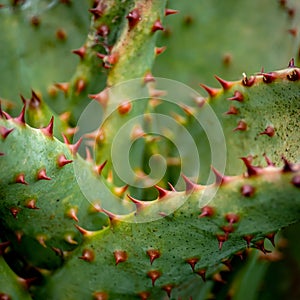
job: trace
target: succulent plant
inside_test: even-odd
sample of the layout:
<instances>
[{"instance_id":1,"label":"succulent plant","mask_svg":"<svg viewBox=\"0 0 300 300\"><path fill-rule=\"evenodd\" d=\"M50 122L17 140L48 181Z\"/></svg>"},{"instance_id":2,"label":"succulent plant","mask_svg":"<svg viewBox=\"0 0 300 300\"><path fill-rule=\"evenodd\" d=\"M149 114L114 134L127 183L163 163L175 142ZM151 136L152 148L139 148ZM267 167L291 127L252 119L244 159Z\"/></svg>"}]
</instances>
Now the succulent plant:
<instances>
[{"instance_id":1,"label":"succulent plant","mask_svg":"<svg viewBox=\"0 0 300 300\"><path fill-rule=\"evenodd\" d=\"M0 25L5 28L0 37L6 46L1 59L0 156L0 240L0 299L222 299L229 297L236 299L256 299L263 283L270 288L269 270L279 268L274 262L281 259L285 235L290 238L289 258L299 262L295 240L296 224L300 219L300 154L299 150L300 78L297 31L299 4L295 1L243 2L237 7L229 0L220 3L203 1L174 4L174 9L167 8L165 0L98 1L4 1L0 7ZM270 27L279 34L266 36L264 45L255 43L251 37L263 35ZM283 290L279 297L298 298L297 290L292 293ZM216 72L219 88L207 86ZM263 61L270 70L255 72ZM198 92L194 83L200 80L206 82L199 84L205 92ZM265 17L254 13L258 4ZM163 41L168 47L156 46ZM290 61L285 68L281 61ZM285 264L277 272L285 270Z\"/></svg>"}]
</instances>

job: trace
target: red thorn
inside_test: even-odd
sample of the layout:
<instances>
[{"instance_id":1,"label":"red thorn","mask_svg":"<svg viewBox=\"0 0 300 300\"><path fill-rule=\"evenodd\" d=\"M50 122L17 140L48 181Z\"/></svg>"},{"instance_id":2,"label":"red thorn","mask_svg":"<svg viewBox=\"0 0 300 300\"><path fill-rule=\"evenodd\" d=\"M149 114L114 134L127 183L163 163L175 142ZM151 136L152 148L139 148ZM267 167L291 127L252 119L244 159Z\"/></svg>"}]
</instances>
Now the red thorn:
<instances>
[{"instance_id":1,"label":"red thorn","mask_svg":"<svg viewBox=\"0 0 300 300\"><path fill-rule=\"evenodd\" d=\"M153 25L151 30L153 31L151 32L157 32L155 31L162 30L163 32L164 28L160 20L156 20Z\"/></svg>"},{"instance_id":2,"label":"red thorn","mask_svg":"<svg viewBox=\"0 0 300 300\"><path fill-rule=\"evenodd\" d=\"M70 85L69 82L64 82L60 83L55 83L54 86L65 93L65 95L68 91Z\"/></svg>"},{"instance_id":3,"label":"red thorn","mask_svg":"<svg viewBox=\"0 0 300 300\"><path fill-rule=\"evenodd\" d=\"M18 280L23 287L28 290L29 290L30 286L35 282L36 282L38 278L34 277L36 278L25 278L27 279L21 278L19 276Z\"/></svg>"},{"instance_id":4,"label":"red thorn","mask_svg":"<svg viewBox=\"0 0 300 300\"><path fill-rule=\"evenodd\" d=\"M265 236L265 238L267 238L272 244L274 248L275 246L275 238L276 232L272 232L274 233L270 233Z\"/></svg>"},{"instance_id":5,"label":"red thorn","mask_svg":"<svg viewBox=\"0 0 300 300\"><path fill-rule=\"evenodd\" d=\"M82 59L83 59L86 53L86 48L83 46L78 49L72 50L72 54L73 53L77 55Z\"/></svg>"},{"instance_id":6,"label":"red thorn","mask_svg":"<svg viewBox=\"0 0 300 300\"><path fill-rule=\"evenodd\" d=\"M194 272L195 266L198 262L199 260L199 258L195 257L191 258L186 259L186 261L191 267L193 272Z\"/></svg>"},{"instance_id":7,"label":"red thorn","mask_svg":"<svg viewBox=\"0 0 300 300\"><path fill-rule=\"evenodd\" d=\"M225 265L228 269L230 271L234 270L233 269L231 262L231 260L230 259L226 259L221 262L221 263Z\"/></svg>"},{"instance_id":8,"label":"red thorn","mask_svg":"<svg viewBox=\"0 0 300 300\"><path fill-rule=\"evenodd\" d=\"M133 26L134 28L138 22L142 20L139 10L136 8L134 9L130 12L129 13L126 17L128 21L129 26L129 30L132 30Z\"/></svg>"},{"instance_id":9,"label":"red thorn","mask_svg":"<svg viewBox=\"0 0 300 300\"><path fill-rule=\"evenodd\" d=\"M67 211L66 215L70 218L76 221L77 222L79 221L77 216L78 210L76 206L75 208L71 208Z\"/></svg>"},{"instance_id":10,"label":"red thorn","mask_svg":"<svg viewBox=\"0 0 300 300\"><path fill-rule=\"evenodd\" d=\"M275 133L275 130L273 126L267 126L265 130L264 131L259 134L261 135L265 135L263 134L270 136L268 137L273 137Z\"/></svg>"},{"instance_id":11,"label":"red thorn","mask_svg":"<svg viewBox=\"0 0 300 300\"><path fill-rule=\"evenodd\" d=\"M246 74L242 74L244 75L243 81L242 79L242 84L247 87L251 87L255 82L255 78L256 80L255 76L250 76L250 78L247 78Z\"/></svg>"},{"instance_id":12,"label":"red thorn","mask_svg":"<svg viewBox=\"0 0 300 300\"><path fill-rule=\"evenodd\" d=\"M23 105L27 103L27 101L23 95L20 95Z\"/></svg>"},{"instance_id":13,"label":"red thorn","mask_svg":"<svg viewBox=\"0 0 300 300\"><path fill-rule=\"evenodd\" d=\"M57 29L56 33L56 37L58 40L65 41L67 39L67 35L66 31L62 28L58 28L60 29Z\"/></svg>"},{"instance_id":14,"label":"red thorn","mask_svg":"<svg viewBox=\"0 0 300 300\"><path fill-rule=\"evenodd\" d=\"M18 117L14 118L13 119L13 120L21 125L25 125L25 116L26 104L24 104L21 112Z\"/></svg>"},{"instance_id":15,"label":"red thorn","mask_svg":"<svg viewBox=\"0 0 300 300\"><path fill-rule=\"evenodd\" d=\"M77 229L83 236L88 236L86 237L91 236L94 234L93 231L89 231L85 229L84 228L79 226L80 225L75 224L74 225ZM72 244L73 243L75 242L77 245L77 242L73 240Z\"/></svg>"},{"instance_id":16,"label":"red thorn","mask_svg":"<svg viewBox=\"0 0 300 300\"><path fill-rule=\"evenodd\" d=\"M146 72L146 74L145 74L143 79L144 81L144 83L154 82L155 80L155 79L152 74L151 72Z\"/></svg>"},{"instance_id":17,"label":"red thorn","mask_svg":"<svg viewBox=\"0 0 300 300\"><path fill-rule=\"evenodd\" d=\"M149 278L150 278L152 282L152 286L154 287L155 281L161 276L161 272L157 270L152 270L147 273L147 274Z\"/></svg>"},{"instance_id":18,"label":"red thorn","mask_svg":"<svg viewBox=\"0 0 300 300\"><path fill-rule=\"evenodd\" d=\"M20 208L16 207L11 207L10 210L10 212L15 219L16 219L18 214L21 210Z\"/></svg>"},{"instance_id":19,"label":"red thorn","mask_svg":"<svg viewBox=\"0 0 300 300\"><path fill-rule=\"evenodd\" d=\"M102 37L107 37L110 31L109 27L105 24L103 24L98 27L100 28L97 28L97 34L101 36Z\"/></svg>"},{"instance_id":20,"label":"red thorn","mask_svg":"<svg viewBox=\"0 0 300 300\"><path fill-rule=\"evenodd\" d=\"M212 207L207 205L203 207L202 210L201 214L197 217L199 218L206 217L210 217L214 215L215 211L216 210Z\"/></svg>"},{"instance_id":21,"label":"red thorn","mask_svg":"<svg viewBox=\"0 0 300 300\"><path fill-rule=\"evenodd\" d=\"M237 101L241 102L245 99L244 98L243 94L239 91L235 91L234 94L234 96L226 99L229 99L227 100L233 101Z\"/></svg>"},{"instance_id":22,"label":"red thorn","mask_svg":"<svg viewBox=\"0 0 300 300\"><path fill-rule=\"evenodd\" d=\"M220 89L216 88L212 88L204 84L200 84L202 83L198 84L208 93L210 97L215 97L220 91Z\"/></svg>"},{"instance_id":23,"label":"red thorn","mask_svg":"<svg viewBox=\"0 0 300 300\"><path fill-rule=\"evenodd\" d=\"M288 32L294 37L296 37L298 33L298 32L297 28L292 28L288 29Z\"/></svg>"},{"instance_id":24,"label":"red thorn","mask_svg":"<svg viewBox=\"0 0 300 300\"><path fill-rule=\"evenodd\" d=\"M91 153L89 148L87 146L86 149L86 156L85 160L88 162L92 162L93 161Z\"/></svg>"},{"instance_id":25,"label":"red thorn","mask_svg":"<svg viewBox=\"0 0 300 300\"><path fill-rule=\"evenodd\" d=\"M14 129L15 128L7 129L6 127L2 126L0 126L0 135L1 135L3 139L7 139L6 138Z\"/></svg>"},{"instance_id":26,"label":"red thorn","mask_svg":"<svg viewBox=\"0 0 300 300\"><path fill-rule=\"evenodd\" d=\"M214 76L222 86L224 90L227 90L231 88L234 84L233 82L227 81L223 79L216 75Z\"/></svg>"},{"instance_id":27,"label":"red thorn","mask_svg":"<svg viewBox=\"0 0 300 300\"><path fill-rule=\"evenodd\" d=\"M219 250L222 250L223 243L227 240L227 235L218 234L217 236L216 234L217 239L219 243Z\"/></svg>"},{"instance_id":28,"label":"red thorn","mask_svg":"<svg viewBox=\"0 0 300 300\"><path fill-rule=\"evenodd\" d=\"M153 261L161 256L161 254L159 250L153 249L148 249L150 250L146 250L148 251L146 252L150 259L150 263L152 266Z\"/></svg>"},{"instance_id":29,"label":"red thorn","mask_svg":"<svg viewBox=\"0 0 300 300\"><path fill-rule=\"evenodd\" d=\"M46 127L42 128L41 127L41 131L44 135L48 137L53 138L53 131L54 117L52 116L50 121L48 125Z\"/></svg>"},{"instance_id":30,"label":"red thorn","mask_svg":"<svg viewBox=\"0 0 300 300\"><path fill-rule=\"evenodd\" d=\"M216 170L212 165L211 168L215 175L216 179L216 184L218 185L222 185L228 183L230 181L230 177L228 176L223 175L217 170Z\"/></svg>"},{"instance_id":31,"label":"red thorn","mask_svg":"<svg viewBox=\"0 0 300 300\"><path fill-rule=\"evenodd\" d=\"M132 107L132 105L130 101L123 101L123 102L119 104L118 109L119 114L121 115L125 115L125 114L129 113Z\"/></svg>"},{"instance_id":32,"label":"red thorn","mask_svg":"<svg viewBox=\"0 0 300 300\"><path fill-rule=\"evenodd\" d=\"M89 12L93 14L94 18L97 19L103 15L105 8L105 4L101 3L103 2L102 1L98 2L97 6L94 8L89 9Z\"/></svg>"},{"instance_id":33,"label":"red thorn","mask_svg":"<svg viewBox=\"0 0 300 300\"><path fill-rule=\"evenodd\" d=\"M272 252L270 251L265 249L264 244L264 239L261 240L256 242L255 241L254 247L259 250L263 252L265 254Z\"/></svg>"},{"instance_id":34,"label":"red thorn","mask_svg":"<svg viewBox=\"0 0 300 300\"><path fill-rule=\"evenodd\" d=\"M114 255L116 263L117 266L120 263L125 262L128 258L127 252L126 251L116 250L115 252L114 250Z\"/></svg>"},{"instance_id":35,"label":"red thorn","mask_svg":"<svg viewBox=\"0 0 300 300\"><path fill-rule=\"evenodd\" d=\"M291 163L283 156L281 157L284 163L284 166L282 170L284 172L293 172L294 168L292 163Z\"/></svg>"},{"instance_id":36,"label":"red thorn","mask_svg":"<svg viewBox=\"0 0 300 300\"><path fill-rule=\"evenodd\" d=\"M149 205L150 205L150 202L138 200L134 198L128 194L127 193L127 197L136 205L137 210L143 209L144 208Z\"/></svg>"},{"instance_id":37,"label":"red thorn","mask_svg":"<svg viewBox=\"0 0 300 300\"><path fill-rule=\"evenodd\" d=\"M229 225L225 225L220 228L224 231L226 239L227 239L229 234L234 232L235 229L231 223Z\"/></svg>"},{"instance_id":38,"label":"red thorn","mask_svg":"<svg viewBox=\"0 0 300 300\"><path fill-rule=\"evenodd\" d=\"M187 177L183 174L181 175L185 182L186 186L186 192L189 193L196 189L197 189L198 186Z\"/></svg>"},{"instance_id":39,"label":"red thorn","mask_svg":"<svg viewBox=\"0 0 300 300\"><path fill-rule=\"evenodd\" d=\"M238 123L237 127L232 130L235 131L246 131L247 129L247 123L245 121L241 120L238 122Z\"/></svg>"},{"instance_id":40,"label":"red thorn","mask_svg":"<svg viewBox=\"0 0 300 300\"><path fill-rule=\"evenodd\" d=\"M300 72L298 70L294 70L288 74L287 77L288 80L293 81L299 80L300 76Z\"/></svg>"},{"instance_id":41,"label":"red thorn","mask_svg":"<svg viewBox=\"0 0 300 300\"><path fill-rule=\"evenodd\" d=\"M242 195L246 197L250 197L253 196L254 192L255 194L255 188L253 186L245 184L245 186L244 184L241 188L241 191Z\"/></svg>"},{"instance_id":42,"label":"red thorn","mask_svg":"<svg viewBox=\"0 0 300 300\"><path fill-rule=\"evenodd\" d=\"M290 62L289 60L288 68L294 68L295 67L294 58L291 58Z\"/></svg>"},{"instance_id":43,"label":"red thorn","mask_svg":"<svg viewBox=\"0 0 300 300\"><path fill-rule=\"evenodd\" d=\"M155 187L159 194L159 199L161 199L166 196L171 192L167 190L160 187L161 186L156 185L153 187Z\"/></svg>"},{"instance_id":44,"label":"red thorn","mask_svg":"<svg viewBox=\"0 0 300 300\"><path fill-rule=\"evenodd\" d=\"M224 114L231 115L236 115L240 112L239 111L236 107L231 105L229 108L229 110Z\"/></svg>"},{"instance_id":45,"label":"red thorn","mask_svg":"<svg viewBox=\"0 0 300 300\"><path fill-rule=\"evenodd\" d=\"M91 95L93 94L88 95L89 98L95 100L101 105L105 108L107 105L109 99L108 92L105 88L104 90L98 93L99 94L95 94Z\"/></svg>"},{"instance_id":46,"label":"red thorn","mask_svg":"<svg viewBox=\"0 0 300 300\"><path fill-rule=\"evenodd\" d=\"M240 217L234 213L228 213L225 215L225 219L231 224L237 223L239 221Z\"/></svg>"},{"instance_id":47,"label":"red thorn","mask_svg":"<svg viewBox=\"0 0 300 300\"><path fill-rule=\"evenodd\" d=\"M272 167L276 166L274 164L265 153L263 155L265 159L268 166L274 166Z\"/></svg>"},{"instance_id":48,"label":"red thorn","mask_svg":"<svg viewBox=\"0 0 300 300\"><path fill-rule=\"evenodd\" d=\"M25 185L29 185L28 184L25 180L25 175L22 173L21 173L17 175L15 181L16 183L20 183Z\"/></svg>"},{"instance_id":49,"label":"red thorn","mask_svg":"<svg viewBox=\"0 0 300 300\"><path fill-rule=\"evenodd\" d=\"M113 188L114 194L120 197L125 193L129 186L127 183L126 185L119 187L116 186Z\"/></svg>"},{"instance_id":50,"label":"red thorn","mask_svg":"<svg viewBox=\"0 0 300 300\"><path fill-rule=\"evenodd\" d=\"M11 242L9 241L5 241L7 242L0 242L0 256L4 256L3 255L10 244ZM1 300L1 296L0 298Z\"/></svg>"},{"instance_id":51,"label":"red thorn","mask_svg":"<svg viewBox=\"0 0 300 300\"><path fill-rule=\"evenodd\" d=\"M277 77L275 73L271 72L272 73L262 73L263 77L263 81L266 83L272 83L276 78L277 80Z\"/></svg>"},{"instance_id":52,"label":"red thorn","mask_svg":"<svg viewBox=\"0 0 300 300\"><path fill-rule=\"evenodd\" d=\"M67 137L63 134L62 135L65 143L68 147L73 156L75 156L76 155L81 144L83 138L82 137L74 144L70 144L70 143Z\"/></svg>"},{"instance_id":53,"label":"red thorn","mask_svg":"<svg viewBox=\"0 0 300 300\"><path fill-rule=\"evenodd\" d=\"M241 157L241 158L243 161L247 169L247 172L248 176L253 176L257 175L261 173L261 168L256 166L251 165L251 160L249 158L245 157Z\"/></svg>"},{"instance_id":54,"label":"red thorn","mask_svg":"<svg viewBox=\"0 0 300 300\"><path fill-rule=\"evenodd\" d=\"M13 119L7 112L3 111L2 112L2 116L6 117L4 118L8 120L10 119Z\"/></svg>"},{"instance_id":55,"label":"red thorn","mask_svg":"<svg viewBox=\"0 0 300 300\"><path fill-rule=\"evenodd\" d=\"M170 186L171 191L176 192L177 192L173 185L169 182L168 183L169 188Z\"/></svg>"},{"instance_id":56,"label":"red thorn","mask_svg":"<svg viewBox=\"0 0 300 300\"><path fill-rule=\"evenodd\" d=\"M140 292L139 295L141 299L142 300L146 300L150 297L150 293L145 291L146 292Z\"/></svg>"},{"instance_id":57,"label":"red thorn","mask_svg":"<svg viewBox=\"0 0 300 300\"><path fill-rule=\"evenodd\" d=\"M167 48L168 47L165 46L161 47L155 47L155 51L154 49L155 52L155 55L159 55L163 53Z\"/></svg>"},{"instance_id":58,"label":"red thorn","mask_svg":"<svg viewBox=\"0 0 300 300\"><path fill-rule=\"evenodd\" d=\"M31 97L29 101L29 107L32 108L36 109L40 106L42 101L41 100L40 98L34 90L31 90ZM21 97L24 102L22 95ZM26 103L26 100L25 101Z\"/></svg>"},{"instance_id":59,"label":"red thorn","mask_svg":"<svg viewBox=\"0 0 300 300\"><path fill-rule=\"evenodd\" d=\"M21 231L17 231L15 232L16 238L19 244L21 241L23 236L23 232Z\"/></svg>"},{"instance_id":60,"label":"red thorn","mask_svg":"<svg viewBox=\"0 0 300 300\"><path fill-rule=\"evenodd\" d=\"M226 284L226 283L225 279L224 281L220 273L215 273L213 276L213 280L216 282L223 283L221 284Z\"/></svg>"},{"instance_id":61,"label":"red thorn","mask_svg":"<svg viewBox=\"0 0 300 300\"><path fill-rule=\"evenodd\" d=\"M56 256L57 254L58 256L63 258L64 256L63 250L59 248L53 247L50 248L55 252Z\"/></svg>"},{"instance_id":62,"label":"red thorn","mask_svg":"<svg viewBox=\"0 0 300 300\"><path fill-rule=\"evenodd\" d=\"M46 240L45 236L41 235L40 235L36 237L36 239L39 243L39 244L45 248L47 248L47 246L45 242Z\"/></svg>"},{"instance_id":63,"label":"red thorn","mask_svg":"<svg viewBox=\"0 0 300 300\"><path fill-rule=\"evenodd\" d=\"M2 108L1 101L0 102L0 118L4 118L4 116Z\"/></svg>"},{"instance_id":64,"label":"red thorn","mask_svg":"<svg viewBox=\"0 0 300 300\"><path fill-rule=\"evenodd\" d=\"M94 298L92 299L97 300L108 300L109 298L108 299L108 294L104 292L95 292L93 295Z\"/></svg>"},{"instance_id":65,"label":"red thorn","mask_svg":"<svg viewBox=\"0 0 300 300\"><path fill-rule=\"evenodd\" d=\"M2 152L0 152L0 156L4 156L5 154Z\"/></svg>"},{"instance_id":66,"label":"red thorn","mask_svg":"<svg viewBox=\"0 0 300 300\"><path fill-rule=\"evenodd\" d=\"M106 55L102 53L97 53L96 56L102 60L104 60L105 59L107 55Z\"/></svg>"},{"instance_id":67,"label":"red thorn","mask_svg":"<svg viewBox=\"0 0 300 300\"><path fill-rule=\"evenodd\" d=\"M46 169L42 169L38 172L37 176L37 180L51 180L51 178L46 175Z\"/></svg>"},{"instance_id":68,"label":"red thorn","mask_svg":"<svg viewBox=\"0 0 300 300\"><path fill-rule=\"evenodd\" d=\"M250 246L250 244L251 240L255 237L252 235L246 235L242 238L246 241L247 245L248 249Z\"/></svg>"},{"instance_id":69,"label":"red thorn","mask_svg":"<svg viewBox=\"0 0 300 300\"><path fill-rule=\"evenodd\" d=\"M61 167L65 166L65 165L73 162L73 160L69 160L64 156L66 155L62 154L58 156L57 161L59 167Z\"/></svg>"},{"instance_id":70,"label":"red thorn","mask_svg":"<svg viewBox=\"0 0 300 300\"><path fill-rule=\"evenodd\" d=\"M206 270L204 269L199 269L201 270L197 270L196 273L202 278L203 282L206 282Z\"/></svg>"},{"instance_id":71,"label":"red thorn","mask_svg":"<svg viewBox=\"0 0 300 300\"><path fill-rule=\"evenodd\" d=\"M95 258L95 255L93 250L89 249L84 249L81 256L79 257L78 258L88 262L92 262Z\"/></svg>"},{"instance_id":72,"label":"red thorn","mask_svg":"<svg viewBox=\"0 0 300 300\"><path fill-rule=\"evenodd\" d=\"M120 217L117 215L105 209L101 208L101 212L105 213L109 218L112 222L120 220Z\"/></svg>"},{"instance_id":73,"label":"red thorn","mask_svg":"<svg viewBox=\"0 0 300 300\"><path fill-rule=\"evenodd\" d=\"M86 83L84 79L80 78L76 83L76 93L79 94L85 89L86 85Z\"/></svg>"},{"instance_id":74,"label":"red thorn","mask_svg":"<svg viewBox=\"0 0 300 300\"><path fill-rule=\"evenodd\" d=\"M78 243L75 239L74 241L74 236L71 234L69 233L64 236L64 240L71 245L77 245ZM90 234L89 233L88 231L84 231L84 229L78 226L78 228L77 228L81 234L86 235ZM88 233L85 233L86 232Z\"/></svg>"},{"instance_id":75,"label":"red thorn","mask_svg":"<svg viewBox=\"0 0 300 300\"><path fill-rule=\"evenodd\" d=\"M242 250L237 252L233 255L235 255L239 257L241 261L244 260L244 256L243 255L244 251Z\"/></svg>"},{"instance_id":76,"label":"red thorn","mask_svg":"<svg viewBox=\"0 0 300 300\"><path fill-rule=\"evenodd\" d=\"M171 15L179 13L179 11L177 10L166 8L165 11L165 16Z\"/></svg>"},{"instance_id":77,"label":"red thorn","mask_svg":"<svg viewBox=\"0 0 300 300\"><path fill-rule=\"evenodd\" d=\"M291 183L295 186L295 187L300 188L300 175L295 175L292 179Z\"/></svg>"},{"instance_id":78,"label":"red thorn","mask_svg":"<svg viewBox=\"0 0 300 300\"><path fill-rule=\"evenodd\" d=\"M40 208L36 207L36 200L34 199L29 199L26 204L26 207L30 209L38 209Z\"/></svg>"},{"instance_id":79,"label":"red thorn","mask_svg":"<svg viewBox=\"0 0 300 300\"><path fill-rule=\"evenodd\" d=\"M165 291L166 291L167 294L170 299L171 295L171 292L174 286L172 284L168 284L164 286L161 288Z\"/></svg>"},{"instance_id":80,"label":"red thorn","mask_svg":"<svg viewBox=\"0 0 300 300\"><path fill-rule=\"evenodd\" d=\"M98 175L102 175L101 174L108 161L107 160L105 161L101 164L99 166L95 166L94 169Z\"/></svg>"}]
</instances>

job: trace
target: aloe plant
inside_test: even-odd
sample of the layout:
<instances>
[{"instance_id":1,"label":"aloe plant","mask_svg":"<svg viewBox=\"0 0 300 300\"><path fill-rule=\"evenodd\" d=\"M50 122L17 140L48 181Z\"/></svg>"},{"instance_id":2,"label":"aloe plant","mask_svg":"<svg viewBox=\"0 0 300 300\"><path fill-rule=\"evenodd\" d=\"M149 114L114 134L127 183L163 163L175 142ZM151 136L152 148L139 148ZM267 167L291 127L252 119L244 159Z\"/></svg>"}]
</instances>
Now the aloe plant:
<instances>
[{"instance_id":1,"label":"aloe plant","mask_svg":"<svg viewBox=\"0 0 300 300\"><path fill-rule=\"evenodd\" d=\"M202 1L174 4L174 9L167 8L166 1L140 1L101 0L97 1L5 1L0 10L2 27L7 29L0 34L0 39L6 43L1 61L0 158L1 162L0 179L1 258L0 299L205 299L226 297L256 299L263 283L268 287L268 271L280 257L279 251L286 233L291 238L291 253L294 248L293 228L300 218L299 88L300 70L297 66L297 47L298 3L290 1L263 3L242 1L239 7L234 8L230 0L219 3ZM249 38L255 33L264 35L266 28L276 29L277 35L267 35L269 50ZM258 5L268 18L261 17L251 11ZM30 44L29 37L35 41L27 47L17 47L20 38ZM215 74L219 87L209 87ZM202 92L198 92L195 83L201 79ZM204 27L206 31L199 38L196 33ZM246 280L254 291L248 294ZM282 291L290 298L298 295ZM45 59L38 54L45 50ZM247 11L248 20L242 19ZM212 28L223 27L217 32ZM283 230L288 226L290 234Z\"/></svg>"}]
</instances>

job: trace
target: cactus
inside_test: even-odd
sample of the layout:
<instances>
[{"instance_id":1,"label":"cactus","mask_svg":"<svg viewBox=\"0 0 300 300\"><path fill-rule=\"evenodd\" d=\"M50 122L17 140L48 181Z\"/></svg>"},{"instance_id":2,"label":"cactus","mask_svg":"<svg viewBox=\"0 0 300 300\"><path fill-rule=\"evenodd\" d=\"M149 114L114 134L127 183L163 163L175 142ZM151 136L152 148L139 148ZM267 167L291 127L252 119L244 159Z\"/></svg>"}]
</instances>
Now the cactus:
<instances>
[{"instance_id":1,"label":"cactus","mask_svg":"<svg viewBox=\"0 0 300 300\"><path fill-rule=\"evenodd\" d=\"M0 5L1 25L8 30L0 34L0 39L7 44L0 65L10 76L1 75L0 140L0 237L1 299L209 299L214 293L219 300L226 297L255 299L269 270L280 256L279 251L285 234L295 239L294 227L300 218L300 200L299 105L300 70L297 66L297 2L285 1L261 5L261 10L269 12L261 29L262 19L251 11L256 3L241 3L222 32L221 40L215 40L216 31L195 38L199 22L204 26L218 19L221 25L232 9L232 0L225 1L221 6L203 1L176 4L175 9L166 8L166 1L152 0L100 0L94 1L7 1ZM279 33L276 37L269 35L270 45L282 44L278 49L261 53L264 48L255 46L258 54L245 61L252 49L248 43L249 23L261 34L268 25ZM27 36L35 36L35 43L26 48L15 47L19 33L27 41ZM191 84L200 79L204 93L188 87L177 81L155 77L151 73ZM36 58L38 49L45 49L49 70L45 70ZM195 47L185 48L183 35L195 39ZM285 69L276 58L279 51L284 62L294 55ZM215 73L221 88L208 87ZM238 21L246 10L249 15L248 23ZM263 69L256 73L263 61L270 72ZM237 22L241 27L238 36L234 35ZM16 102L19 93L24 106L19 114L21 101ZM251 286L254 293L248 294L246 280ZM207 15L198 14L198 9L207 11ZM195 64L195 50L200 57ZM167 47L158 47L158 43L166 43ZM295 249L293 259L299 259ZM210 54L217 58L211 63ZM237 260L240 255L246 262Z\"/></svg>"}]
</instances>

